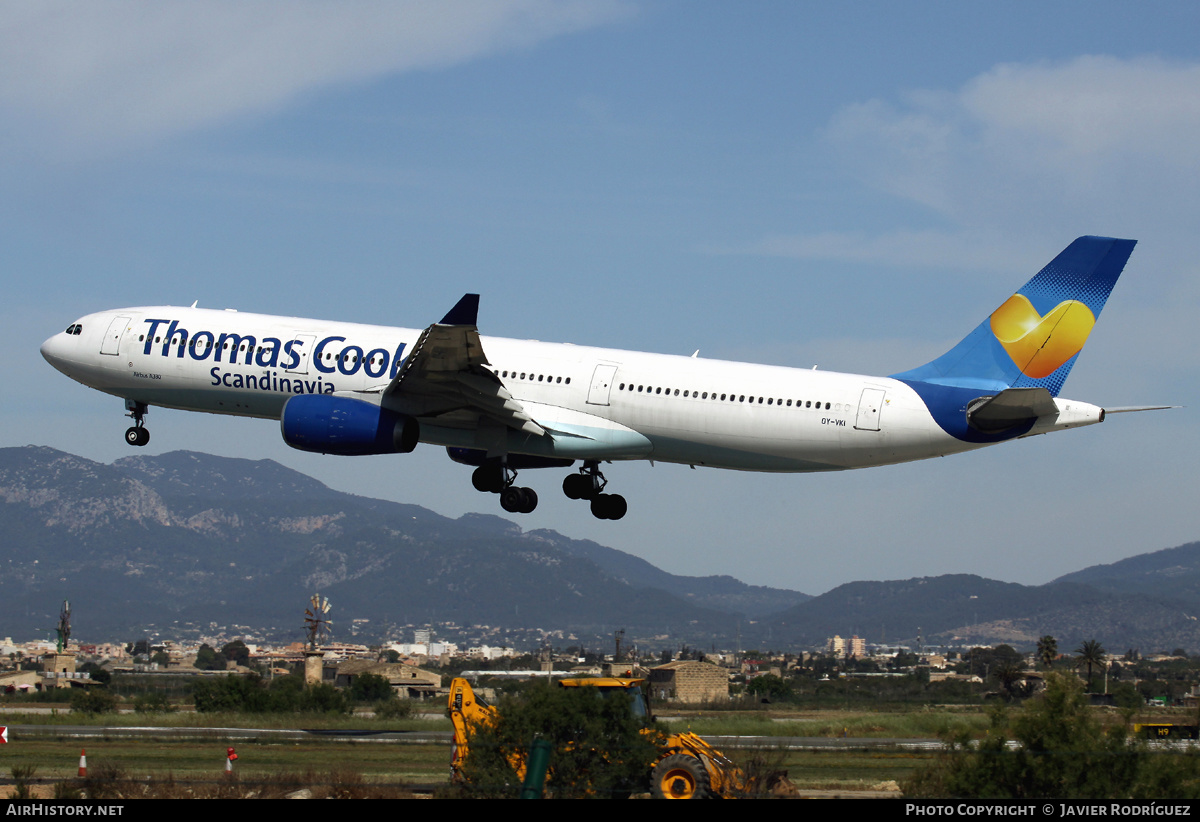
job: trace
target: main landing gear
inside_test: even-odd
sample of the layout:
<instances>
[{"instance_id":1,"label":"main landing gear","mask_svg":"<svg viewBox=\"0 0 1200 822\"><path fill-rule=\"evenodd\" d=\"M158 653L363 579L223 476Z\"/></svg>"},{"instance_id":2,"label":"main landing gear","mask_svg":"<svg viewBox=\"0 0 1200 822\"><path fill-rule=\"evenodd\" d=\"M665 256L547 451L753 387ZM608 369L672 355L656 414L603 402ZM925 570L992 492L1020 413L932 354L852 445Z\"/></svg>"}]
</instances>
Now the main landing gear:
<instances>
[{"instance_id":1,"label":"main landing gear","mask_svg":"<svg viewBox=\"0 0 1200 822\"><path fill-rule=\"evenodd\" d=\"M568 475L563 482L563 491L567 498L589 500L592 514L599 519L618 520L625 516L628 504L622 495L601 493L607 484L597 461L585 461L579 473Z\"/></svg>"},{"instance_id":2,"label":"main landing gear","mask_svg":"<svg viewBox=\"0 0 1200 822\"><path fill-rule=\"evenodd\" d=\"M148 410L147 404L131 400L126 400L127 416L132 418L135 424L125 432L125 441L129 444L135 446L144 446L149 442L150 433L144 426L144 418Z\"/></svg>"},{"instance_id":3,"label":"main landing gear","mask_svg":"<svg viewBox=\"0 0 1200 822\"><path fill-rule=\"evenodd\" d=\"M509 468L504 461L486 463L476 468L472 475L473 486L480 492L496 493L500 495L501 508L510 513L532 513L538 505L538 496L532 488L515 486L517 473Z\"/></svg>"},{"instance_id":4,"label":"main landing gear","mask_svg":"<svg viewBox=\"0 0 1200 822\"><path fill-rule=\"evenodd\" d=\"M509 467L506 458L488 460L474 469L472 476L472 484L479 492L499 494L502 509L510 513L531 513L538 505L538 494L532 489L515 485L517 472ZM563 490L568 498L589 501L592 514L599 519L618 520L624 517L628 507L625 499L622 495L602 493L608 483L599 469L599 461L585 461L578 473L568 475L563 482Z\"/></svg>"}]
</instances>

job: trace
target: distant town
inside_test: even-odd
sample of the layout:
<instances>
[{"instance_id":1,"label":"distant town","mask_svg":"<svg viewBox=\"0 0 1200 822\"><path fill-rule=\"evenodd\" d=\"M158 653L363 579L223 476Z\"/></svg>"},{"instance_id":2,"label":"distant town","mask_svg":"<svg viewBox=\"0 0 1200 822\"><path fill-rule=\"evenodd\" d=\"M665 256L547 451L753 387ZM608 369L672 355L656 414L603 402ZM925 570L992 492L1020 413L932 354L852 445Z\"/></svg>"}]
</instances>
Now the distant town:
<instances>
[{"instance_id":1,"label":"distant town","mask_svg":"<svg viewBox=\"0 0 1200 822\"><path fill-rule=\"evenodd\" d=\"M685 647L643 652L615 631L610 648L552 645L553 632L546 632L537 651L485 644L466 646L437 638L432 628L413 630L412 641L370 646L344 642L266 644L247 636L219 633L188 641L142 639L130 642L68 642L61 650L53 639L19 643L6 636L0 646L0 692L7 695L98 687L124 675L144 683L158 677L209 677L241 674L275 678L303 672L306 681L348 689L363 673L386 679L393 696L413 700L443 698L452 675L497 680L565 676L635 676L647 679L652 697L663 702L717 705L739 697L784 701L804 695L806 683L855 681L859 689L876 690L882 680L903 680L919 684L925 700L949 701L1027 696L1038 691L1047 670L1088 670L1087 682L1099 701L1118 693L1147 704L1195 705L1200 677L1200 658L1192 659L1182 650L1143 657L1135 651L1112 655L1097 646L1060 654L1052 637L1044 637L1036 651L1022 654L1008 645L929 649L867 644L860 636L830 636L823 647L800 652L705 650Z\"/></svg>"}]
</instances>

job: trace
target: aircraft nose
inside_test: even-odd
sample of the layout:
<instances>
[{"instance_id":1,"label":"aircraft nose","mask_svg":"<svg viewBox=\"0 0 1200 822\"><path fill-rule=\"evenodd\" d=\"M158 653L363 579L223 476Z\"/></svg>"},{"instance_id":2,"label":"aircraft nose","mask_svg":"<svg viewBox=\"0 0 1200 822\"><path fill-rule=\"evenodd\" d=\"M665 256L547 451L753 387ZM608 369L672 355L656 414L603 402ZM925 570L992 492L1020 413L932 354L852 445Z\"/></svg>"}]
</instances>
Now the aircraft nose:
<instances>
[{"instance_id":1,"label":"aircraft nose","mask_svg":"<svg viewBox=\"0 0 1200 822\"><path fill-rule=\"evenodd\" d=\"M40 352L46 361L57 369L61 371L66 359L64 349L64 333L58 333L43 342L40 348Z\"/></svg>"}]
</instances>

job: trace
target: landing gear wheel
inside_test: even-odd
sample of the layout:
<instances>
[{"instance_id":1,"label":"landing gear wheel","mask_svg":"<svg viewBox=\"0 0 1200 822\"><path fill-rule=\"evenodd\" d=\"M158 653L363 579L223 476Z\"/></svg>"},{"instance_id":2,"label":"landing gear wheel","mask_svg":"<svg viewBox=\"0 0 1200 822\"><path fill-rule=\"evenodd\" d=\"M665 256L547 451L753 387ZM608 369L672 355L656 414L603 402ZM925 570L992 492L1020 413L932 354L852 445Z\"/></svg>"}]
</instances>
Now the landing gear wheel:
<instances>
[{"instance_id":1,"label":"landing gear wheel","mask_svg":"<svg viewBox=\"0 0 1200 822\"><path fill-rule=\"evenodd\" d=\"M624 497L619 495L600 494L592 498L590 507L593 515L598 519L619 520L627 513L627 503Z\"/></svg>"},{"instance_id":2,"label":"landing gear wheel","mask_svg":"<svg viewBox=\"0 0 1200 822\"><path fill-rule=\"evenodd\" d=\"M506 512L513 513L521 513L524 500L523 489L519 487L511 486L500 492L500 498L501 506Z\"/></svg>"},{"instance_id":3,"label":"landing gear wheel","mask_svg":"<svg viewBox=\"0 0 1200 822\"><path fill-rule=\"evenodd\" d=\"M625 498L621 495L610 495L608 519L613 520L619 520L623 518L627 512L628 508Z\"/></svg>"},{"instance_id":4,"label":"landing gear wheel","mask_svg":"<svg viewBox=\"0 0 1200 822\"><path fill-rule=\"evenodd\" d=\"M136 446L145 446L149 441L150 436L148 430L144 428L144 420L149 407L144 403L129 399L125 399L126 415L136 423L125 432L125 439L128 444Z\"/></svg>"},{"instance_id":5,"label":"landing gear wheel","mask_svg":"<svg viewBox=\"0 0 1200 822\"><path fill-rule=\"evenodd\" d=\"M651 780L651 789L653 797L657 799L701 799L708 797L710 789L708 775L702 763L695 757L685 754L673 754L660 761L653 770Z\"/></svg>"},{"instance_id":6,"label":"landing gear wheel","mask_svg":"<svg viewBox=\"0 0 1200 822\"><path fill-rule=\"evenodd\" d=\"M514 486L510 486L499 493L502 508L509 513L531 513L536 509L538 502L538 497L534 489Z\"/></svg>"},{"instance_id":7,"label":"landing gear wheel","mask_svg":"<svg viewBox=\"0 0 1200 822\"><path fill-rule=\"evenodd\" d=\"M565 495L571 499L589 499L595 496L595 481L590 475L584 474L573 474L567 476L563 482L563 490Z\"/></svg>"},{"instance_id":8,"label":"landing gear wheel","mask_svg":"<svg viewBox=\"0 0 1200 822\"><path fill-rule=\"evenodd\" d=\"M497 465L483 465L476 468L472 475L472 484L477 491L491 493L500 493L504 488L505 478L503 468Z\"/></svg>"}]
</instances>

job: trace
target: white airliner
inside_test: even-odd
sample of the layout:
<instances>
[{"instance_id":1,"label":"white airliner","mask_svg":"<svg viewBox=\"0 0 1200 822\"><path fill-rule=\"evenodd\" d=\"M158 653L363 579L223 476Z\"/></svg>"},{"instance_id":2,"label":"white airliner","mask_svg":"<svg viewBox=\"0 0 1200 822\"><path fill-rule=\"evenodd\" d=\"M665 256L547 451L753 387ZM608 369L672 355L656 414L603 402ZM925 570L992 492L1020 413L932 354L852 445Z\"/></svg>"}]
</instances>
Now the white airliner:
<instances>
[{"instance_id":1,"label":"white airliner","mask_svg":"<svg viewBox=\"0 0 1200 822\"><path fill-rule=\"evenodd\" d=\"M924 366L886 378L481 336L477 328L478 295L468 294L438 323L416 330L170 306L119 309L88 315L44 342L40 352L56 368L80 383L122 398L134 425L125 432L130 445L146 445L150 435L143 422L150 406L281 420L283 440L300 450L343 455L406 453L422 442L446 446L452 460L477 467L471 479L479 491L498 493L505 511L529 513L538 505L535 491L514 484L518 469L583 465L562 482L567 497L588 500L596 518L620 519L628 510L623 496L606 493L600 462L649 460L750 471L815 472L891 464L966 451L1002 441L1101 422L1107 410L1056 396L1136 243L1130 240L1082 236L947 353Z\"/></svg>"}]
</instances>

